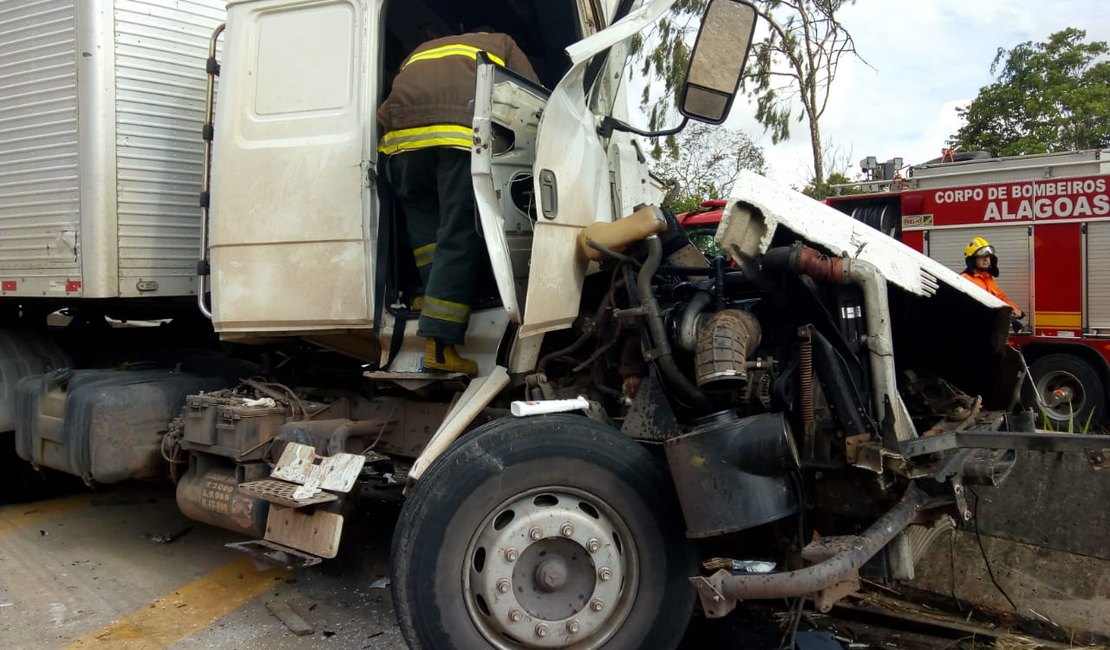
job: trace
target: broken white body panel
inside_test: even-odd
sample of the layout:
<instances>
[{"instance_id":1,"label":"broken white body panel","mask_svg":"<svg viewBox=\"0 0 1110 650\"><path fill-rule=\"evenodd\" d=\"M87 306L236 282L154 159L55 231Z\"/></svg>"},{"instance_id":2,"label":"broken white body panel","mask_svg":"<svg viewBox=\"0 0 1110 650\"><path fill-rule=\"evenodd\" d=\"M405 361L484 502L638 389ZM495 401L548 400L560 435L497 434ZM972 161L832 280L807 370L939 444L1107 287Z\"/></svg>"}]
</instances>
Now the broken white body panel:
<instances>
[{"instance_id":1,"label":"broken white body panel","mask_svg":"<svg viewBox=\"0 0 1110 650\"><path fill-rule=\"evenodd\" d=\"M833 208L750 171L742 171L734 186L715 238L718 243L734 256L756 257L767 251L778 228L782 226L797 234L801 238L825 248L834 255L843 255L868 262L878 267L888 282L919 296L935 295L940 282L990 308L1009 308L1005 303L943 265L869 226ZM742 207L750 206L758 210L757 214Z\"/></svg>"},{"instance_id":2,"label":"broken white body panel","mask_svg":"<svg viewBox=\"0 0 1110 650\"><path fill-rule=\"evenodd\" d=\"M417 481L430 465L459 437L490 402L510 384L510 378L505 368L497 365L488 375L473 379L459 399L447 414L434 435L411 467L408 476L411 481Z\"/></svg>"}]
</instances>

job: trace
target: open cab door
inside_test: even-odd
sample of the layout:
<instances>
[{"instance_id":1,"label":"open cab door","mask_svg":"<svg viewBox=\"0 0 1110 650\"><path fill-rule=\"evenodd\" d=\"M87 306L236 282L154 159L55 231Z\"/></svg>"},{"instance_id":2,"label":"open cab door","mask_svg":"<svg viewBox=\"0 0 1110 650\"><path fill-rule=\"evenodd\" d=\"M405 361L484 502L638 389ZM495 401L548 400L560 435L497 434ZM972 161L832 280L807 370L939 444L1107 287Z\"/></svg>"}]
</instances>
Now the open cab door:
<instances>
[{"instance_id":1,"label":"open cab door","mask_svg":"<svg viewBox=\"0 0 1110 650\"><path fill-rule=\"evenodd\" d=\"M482 235L485 240L500 298L510 321L518 325L522 321L516 284L527 278L535 209L531 191L539 121L549 96L548 91L486 58L477 67L473 130L475 137L472 153L472 176Z\"/></svg>"},{"instance_id":2,"label":"open cab door","mask_svg":"<svg viewBox=\"0 0 1110 650\"><path fill-rule=\"evenodd\" d=\"M569 327L578 316L588 261L578 250L579 235L590 224L611 222L631 214L631 207L647 201L647 161L611 153L610 141L623 133L604 136L598 132L605 117L590 110L593 83L587 83L595 57L628 53L618 46L658 21L676 0L652 0L641 5L608 28L567 48L573 66L553 91L541 118L537 140L534 179L539 214L535 225L526 304L520 337L526 337ZM695 46L678 109L687 117L717 125L724 120L736 94L754 27L755 13L751 5L735 0L710 0ZM616 168L630 162L637 167L645 183L631 184L626 177L638 171ZM622 131L652 136L611 119ZM619 94L609 104L611 113L624 100ZM628 187L643 186L639 196L628 196Z\"/></svg>"}]
</instances>

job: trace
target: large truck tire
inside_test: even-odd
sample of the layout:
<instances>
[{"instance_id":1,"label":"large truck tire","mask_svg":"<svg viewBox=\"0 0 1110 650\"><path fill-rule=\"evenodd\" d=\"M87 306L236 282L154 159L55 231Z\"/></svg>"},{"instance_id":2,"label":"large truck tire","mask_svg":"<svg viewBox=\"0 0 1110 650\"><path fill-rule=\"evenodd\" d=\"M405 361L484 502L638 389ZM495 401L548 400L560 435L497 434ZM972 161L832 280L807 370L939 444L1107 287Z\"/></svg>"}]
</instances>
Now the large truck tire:
<instances>
[{"instance_id":1,"label":"large truck tire","mask_svg":"<svg viewBox=\"0 0 1110 650\"><path fill-rule=\"evenodd\" d=\"M660 462L645 449L607 425L578 416L556 415L534 418L497 420L474 431L435 461L412 490L400 514L392 549L392 588L398 621L408 646L424 650L541 647L552 648L667 649L676 647L689 623L696 594L687 579L696 569L669 476Z\"/></svg>"},{"instance_id":2,"label":"large truck tire","mask_svg":"<svg viewBox=\"0 0 1110 650\"><path fill-rule=\"evenodd\" d=\"M1034 360L1029 367L1032 381L1024 384L1024 402L1038 414L1038 425L1043 426L1046 417L1050 427L1057 431L1069 431L1081 433L1101 425L1105 414L1106 388L1098 371L1085 360L1070 354L1050 354Z\"/></svg>"}]
</instances>

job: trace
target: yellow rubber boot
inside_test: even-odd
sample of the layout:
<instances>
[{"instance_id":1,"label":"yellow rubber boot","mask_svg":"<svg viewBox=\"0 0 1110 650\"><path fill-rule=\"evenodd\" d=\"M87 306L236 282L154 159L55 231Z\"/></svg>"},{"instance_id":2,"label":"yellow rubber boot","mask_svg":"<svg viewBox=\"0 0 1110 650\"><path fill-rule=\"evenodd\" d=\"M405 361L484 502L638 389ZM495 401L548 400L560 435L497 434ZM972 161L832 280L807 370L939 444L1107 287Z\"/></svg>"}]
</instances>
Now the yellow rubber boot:
<instances>
[{"instance_id":1,"label":"yellow rubber boot","mask_svg":"<svg viewBox=\"0 0 1110 650\"><path fill-rule=\"evenodd\" d=\"M478 365L476 361L464 358L459 355L454 345L440 342L433 338L427 338L424 357L424 369L429 370L457 373L463 373L469 376L475 376L478 372Z\"/></svg>"}]
</instances>

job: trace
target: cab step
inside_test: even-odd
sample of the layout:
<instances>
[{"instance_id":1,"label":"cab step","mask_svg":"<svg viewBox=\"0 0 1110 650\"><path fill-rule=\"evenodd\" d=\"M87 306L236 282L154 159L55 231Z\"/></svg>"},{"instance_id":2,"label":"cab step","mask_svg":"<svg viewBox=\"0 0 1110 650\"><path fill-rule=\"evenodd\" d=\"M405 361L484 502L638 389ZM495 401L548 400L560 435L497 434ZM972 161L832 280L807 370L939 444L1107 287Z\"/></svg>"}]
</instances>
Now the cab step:
<instances>
[{"instance_id":1,"label":"cab step","mask_svg":"<svg viewBox=\"0 0 1110 650\"><path fill-rule=\"evenodd\" d=\"M330 456L318 456L313 447L296 443L287 443L277 463L271 472L271 478L296 484L307 489L293 497L298 500L305 498L304 492L314 493L318 490L347 493L353 488L367 459L364 455L341 452Z\"/></svg>"},{"instance_id":2,"label":"cab step","mask_svg":"<svg viewBox=\"0 0 1110 650\"><path fill-rule=\"evenodd\" d=\"M321 491L303 498L295 498L294 493L302 486L290 482L273 479L265 479L239 484L240 492L254 496L267 502L295 509L337 501L340 497L329 492Z\"/></svg>"},{"instance_id":3,"label":"cab step","mask_svg":"<svg viewBox=\"0 0 1110 650\"><path fill-rule=\"evenodd\" d=\"M368 371L363 373L366 378L374 380L397 381L401 380L406 381L430 381L461 380L470 379L469 375L459 372L402 372L380 371Z\"/></svg>"},{"instance_id":4,"label":"cab step","mask_svg":"<svg viewBox=\"0 0 1110 650\"><path fill-rule=\"evenodd\" d=\"M433 385L443 385L454 390L463 390L471 378L464 373L452 372L417 372L366 371L363 376L374 381L391 383L403 389L414 392L418 392Z\"/></svg>"}]
</instances>

